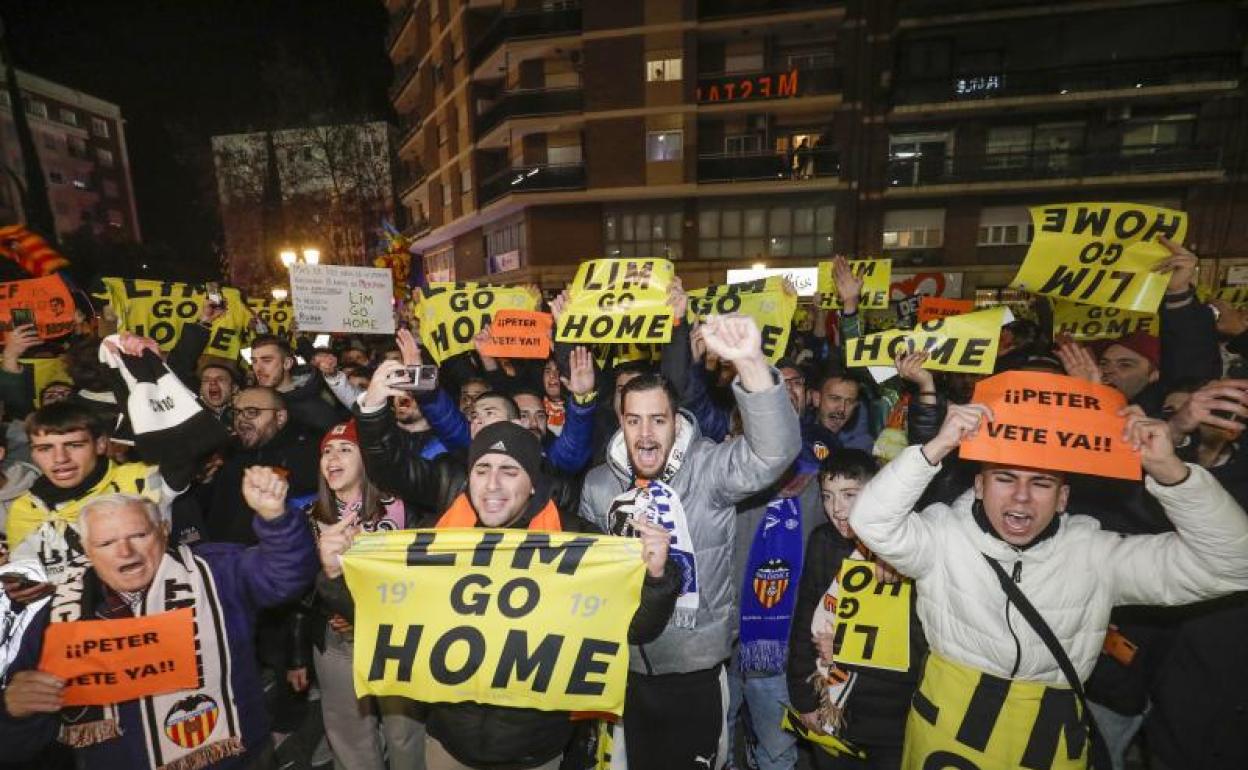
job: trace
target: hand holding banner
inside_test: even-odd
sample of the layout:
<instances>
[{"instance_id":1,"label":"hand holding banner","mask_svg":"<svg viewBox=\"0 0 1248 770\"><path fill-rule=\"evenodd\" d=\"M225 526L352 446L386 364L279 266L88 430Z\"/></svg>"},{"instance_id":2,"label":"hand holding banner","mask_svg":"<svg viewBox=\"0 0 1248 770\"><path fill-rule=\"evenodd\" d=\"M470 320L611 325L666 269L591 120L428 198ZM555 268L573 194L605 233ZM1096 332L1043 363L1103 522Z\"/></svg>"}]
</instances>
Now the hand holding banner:
<instances>
[{"instance_id":1,"label":"hand holding banner","mask_svg":"<svg viewBox=\"0 0 1248 770\"><path fill-rule=\"evenodd\" d=\"M38 669L66 680L63 694L65 706L108 705L153 695L197 687L199 679L195 648L193 609L185 608L159 614L112 620L90 620L50 623L46 630Z\"/></svg>"},{"instance_id":2,"label":"hand holding banner","mask_svg":"<svg viewBox=\"0 0 1248 770\"><path fill-rule=\"evenodd\" d=\"M489 341L479 347L479 351L482 355L500 358L521 358L545 360L550 356L553 320L550 314L537 311L504 309L495 314L490 324Z\"/></svg>"},{"instance_id":3,"label":"hand holding banner","mask_svg":"<svg viewBox=\"0 0 1248 770\"><path fill-rule=\"evenodd\" d=\"M206 297L203 286L145 279L103 278L109 301L118 319L118 329L154 339L165 352L171 350L179 338L184 324L197 322ZM234 360L239 356L240 342L252 318L237 288L222 287L221 292L226 302L226 312L213 322L204 354Z\"/></svg>"},{"instance_id":4,"label":"hand holding banner","mask_svg":"<svg viewBox=\"0 0 1248 770\"><path fill-rule=\"evenodd\" d=\"M591 344L602 343L665 343L670 341L673 324L673 311L667 300L668 290L676 274L672 263L666 259L650 258L640 259L621 258L592 260L581 263L572 285L569 301L560 319L557 332L557 341Z\"/></svg>"},{"instance_id":5,"label":"hand holding banner","mask_svg":"<svg viewBox=\"0 0 1248 770\"><path fill-rule=\"evenodd\" d=\"M644 568L638 539L571 533L481 529L436 529L367 533L342 557L346 581L356 604L353 671L356 695L396 695L428 702L476 702L484 704L555 711L622 712L629 657L627 631L639 601Z\"/></svg>"},{"instance_id":6,"label":"hand holding banner","mask_svg":"<svg viewBox=\"0 0 1248 770\"><path fill-rule=\"evenodd\" d=\"M1067 376L1036 372L1013 371L1000 374L976 384L973 401L991 407L994 421L982 426L975 437L962 442L960 452L961 459L1137 480L1141 477L1141 457L1122 438L1126 419L1117 415L1126 403L1125 397L1114 388Z\"/></svg>"},{"instance_id":7,"label":"hand holding banner","mask_svg":"<svg viewBox=\"0 0 1248 770\"><path fill-rule=\"evenodd\" d=\"M1125 203L1085 203L1031 207L1035 235L1024 262L1010 285L1033 293L1081 303L1149 313L1156 313L1169 279L1167 274L1153 272L1154 267L1169 256L1167 248L1157 240L1160 235L1180 244L1186 235L1187 215L1183 212L1158 207Z\"/></svg>"},{"instance_id":8,"label":"hand holding banner","mask_svg":"<svg viewBox=\"0 0 1248 770\"><path fill-rule=\"evenodd\" d=\"M773 363L783 356L787 347L793 316L797 306L797 295L780 277L775 276L764 279L735 284L720 284L687 292L690 313L701 322L713 314L741 313L754 318L760 330L764 355Z\"/></svg>"},{"instance_id":9,"label":"hand holding banner","mask_svg":"<svg viewBox=\"0 0 1248 770\"><path fill-rule=\"evenodd\" d=\"M859 302L859 309L869 309L880 310L889 308L892 259L875 259L849 260L848 264L854 275L863 281ZM833 261L818 263L818 291L820 295L820 307L826 309L840 309L841 303L834 276Z\"/></svg>"},{"instance_id":10,"label":"hand holding banner","mask_svg":"<svg viewBox=\"0 0 1248 770\"><path fill-rule=\"evenodd\" d=\"M839 590L836 611L837 616L834 660L841 663L906 672L910 667L910 613L913 582L908 579L901 579L894 583L882 583L877 579L874 562L845 559L838 578Z\"/></svg>"},{"instance_id":11,"label":"hand holding banner","mask_svg":"<svg viewBox=\"0 0 1248 770\"><path fill-rule=\"evenodd\" d=\"M39 338L44 340L68 334L73 330L75 306L65 282L58 274L37 278L0 283L0 326L6 329L12 329L12 311L19 308L31 311Z\"/></svg>"}]
</instances>

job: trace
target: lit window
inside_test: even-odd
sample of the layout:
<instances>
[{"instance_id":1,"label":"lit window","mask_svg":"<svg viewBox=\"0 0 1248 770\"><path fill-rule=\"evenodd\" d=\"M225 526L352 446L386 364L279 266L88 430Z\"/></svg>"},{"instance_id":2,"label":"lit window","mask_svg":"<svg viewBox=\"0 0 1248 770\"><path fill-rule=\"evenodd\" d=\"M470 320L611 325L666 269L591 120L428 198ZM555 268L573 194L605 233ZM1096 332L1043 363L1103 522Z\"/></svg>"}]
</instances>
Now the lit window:
<instances>
[{"instance_id":1,"label":"lit window","mask_svg":"<svg viewBox=\"0 0 1248 770\"><path fill-rule=\"evenodd\" d=\"M652 162L675 161L681 160L683 156L683 130L657 131L649 132L647 136L647 161Z\"/></svg>"},{"instance_id":2,"label":"lit window","mask_svg":"<svg viewBox=\"0 0 1248 770\"><path fill-rule=\"evenodd\" d=\"M110 129L107 121L96 117L92 117L91 122L91 130L93 135L103 138L108 138L110 135Z\"/></svg>"},{"instance_id":3,"label":"lit window","mask_svg":"<svg viewBox=\"0 0 1248 770\"><path fill-rule=\"evenodd\" d=\"M46 119L48 116L47 107L45 103L37 100L27 100L26 105L26 110L27 114Z\"/></svg>"},{"instance_id":4,"label":"lit window","mask_svg":"<svg viewBox=\"0 0 1248 770\"><path fill-rule=\"evenodd\" d=\"M682 77L682 58L664 58L646 61L646 78L648 82L661 82L680 81Z\"/></svg>"},{"instance_id":5,"label":"lit window","mask_svg":"<svg viewBox=\"0 0 1248 770\"><path fill-rule=\"evenodd\" d=\"M65 108L61 108L59 112L60 121L68 125L74 126L78 126L78 118L77 113L70 109Z\"/></svg>"}]
</instances>

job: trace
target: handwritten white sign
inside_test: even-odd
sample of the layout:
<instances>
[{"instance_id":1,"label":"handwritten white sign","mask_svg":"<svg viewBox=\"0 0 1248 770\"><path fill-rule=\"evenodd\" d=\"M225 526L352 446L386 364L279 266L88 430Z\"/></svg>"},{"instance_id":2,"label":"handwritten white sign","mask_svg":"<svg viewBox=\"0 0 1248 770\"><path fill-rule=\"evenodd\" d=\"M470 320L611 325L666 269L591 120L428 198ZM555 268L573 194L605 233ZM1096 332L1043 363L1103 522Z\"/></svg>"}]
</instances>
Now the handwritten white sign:
<instances>
[{"instance_id":1,"label":"handwritten white sign","mask_svg":"<svg viewBox=\"0 0 1248 770\"><path fill-rule=\"evenodd\" d=\"M381 268L297 264L290 268L291 293L298 330L338 333L377 334L394 334L395 328L392 306L393 288L391 270Z\"/></svg>"}]
</instances>

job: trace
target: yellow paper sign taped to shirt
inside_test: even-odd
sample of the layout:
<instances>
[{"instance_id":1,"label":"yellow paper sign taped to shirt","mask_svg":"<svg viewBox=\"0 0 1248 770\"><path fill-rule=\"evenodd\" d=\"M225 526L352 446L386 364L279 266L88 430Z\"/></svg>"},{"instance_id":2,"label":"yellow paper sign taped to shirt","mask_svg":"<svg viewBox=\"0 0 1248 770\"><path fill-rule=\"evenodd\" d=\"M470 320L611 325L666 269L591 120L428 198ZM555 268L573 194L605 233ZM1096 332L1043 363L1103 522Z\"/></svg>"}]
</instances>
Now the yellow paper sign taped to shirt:
<instances>
[{"instance_id":1,"label":"yellow paper sign taped to shirt","mask_svg":"<svg viewBox=\"0 0 1248 770\"><path fill-rule=\"evenodd\" d=\"M913 582L906 578L894 583L883 583L878 580L873 562L847 559L843 561L838 579L839 591L836 608L834 659L838 663L908 672L910 666L910 618Z\"/></svg>"},{"instance_id":2,"label":"yellow paper sign taped to shirt","mask_svg":"<svg viewBox=\"0 0 1248 770\"><path fill-rule=\"evenodd\" d=\"M342 557L347 584L356 604L353 670L356 695L396 695L426 702L466 702L550 711L594 711L622 714L629 658L627 631L639 603L644 568L638 539L573 533L480 529L439 529L367 533Z\"/></svg>"},{"instance_id":3,"label":"yellow paper sign taped to shirt","mask_svg":"<svg viewBox=\"0 0 1248 770\"><path fill-rule=\"evenodd\" d=\"M863 283L859 299L859 309L876 310L887 309L889 305L892 263L892 259L865 259L863 260L850 260L848 264L854 275L862 279ZM821 309L840 309L841 303L834 276L832 261L818 263L817 289Z\"/></svg>"},{"instance_id":4,"label":"yellow paper sign taped to shirt","mask_svg":"<svg viewBox=\"0 0 1248 770\"><path fill-rule=\"evenodd\" d=\"M118 321L118 329L152 338L165 351L171 350L179 339L185 323L197 323L207 295L202 285L144 279L103 278L103 283ZM221 287L220 291L226 302L226 312L213 322L203 354L234 360L238 357L242 338L252 318L237 288Z\"/></svg>"},{"instance_id":5,"label":"yellow paper sign taped to shirt","mask_svg":"<svg viewBox=\"0 0 1248 770\"><path fill-rule=\"evenodd\" d=\"M433 283L413 293L414 315L419 321L421 342L439 364L451 357L474 349L474 338L489 321L493 313L503 309L536 310L540 299L530 288L469 283Z\"/></svg>"},{"instance_id":6,"label":"yellow paper sign taped to shirt","mask_svg":"<svg viewBox=\"0 0 1248 770\"><path fill-rule=\"evenodd\" d=\"M559 321L556 341L591 344L600 343L666 343L670 341L673 325L673 311L667 300L668 290L676 274L670 260L656 258L594 259L581 263L570 291L570 299Z\"/></svg>"},{"instance_id":7,"label":"yellow paper sign taped to shirt","mask_svg":"<svg viewBox=\"0 0 1248 770\"><path fill-rule=\"evenodd\" d=\"M1187 215L1183 212L1159 207L1126 203L1081 203L1031 207L1034 237L1023 264L1010 285L1033 293L1074 302L1151 313L1157 311L1169 279L1169 273L1153 273L1153 267L1169 256L1169 251L1157 240L1160 235L1180 244L1186 235Z\"/></svg>"},{"instance_id":8,"label":"yellow paper sign taped to shirt","mask_svg":"<svg viewBox=\"0 0 1248 770\"><path fill-rule=\"evenodd\" d=\"M739 313L752 317L760 328L763 352L773 364L782 357L787 347L793 317L797 304L797 294L786 286L782 277L774 276L765 279L735 284L722 284L687 292L689 309L695 318L702 320L713 314Z\"/></svg>"},{"instance_id":9,"label":"yellow paper sign taped to shirt","mask_svg":"<svg viewBox=\"0 0 1248 770\"><path fill-rule=\"evenodd\" d=\"M1006 307L997 307L971 313L918 323L912 330L889 330L846 340L845 346L847 365L851 367L880 366L894 366L897 355L924 349L930 355L923 367L931 370L980 374L991 374L995 365L1000 338L1000 329L1006 318Z\"/></svg>"},{"instance_id":10,"label":"yellow paper sign taped to shirt","mask_svg":"<svg viewBox=\"0 0 1248 770\"><path fill-rule=\"evenodd\" d=\"M1086 341L1102 339L1114 339L1137 332L1143 332L1156 337L1159 333L1159 317L1155 314L1131 311L1053 300L1053 337L1065 334L1077 341Z\"/></svg>"}]
</instances>

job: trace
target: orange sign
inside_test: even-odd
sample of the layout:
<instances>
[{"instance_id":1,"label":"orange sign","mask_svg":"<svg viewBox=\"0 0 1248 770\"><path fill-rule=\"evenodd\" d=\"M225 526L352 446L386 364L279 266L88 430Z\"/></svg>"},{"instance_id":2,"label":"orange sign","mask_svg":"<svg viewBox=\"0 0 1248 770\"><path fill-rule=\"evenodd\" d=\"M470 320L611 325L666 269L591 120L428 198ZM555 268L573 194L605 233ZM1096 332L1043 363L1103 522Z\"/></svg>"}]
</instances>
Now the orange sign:
<instances>
[{"instance_id":1,"label":"orange sign","mask_svg":"<svg viewBox=\"0 0 1248 770\"><path fill-rule=\"evenodd\" d=\"M967 300L928 296L921 296L917 312L918 323L922 323L932 320L974 312L974 300Z\"/></svg>"},{"instance_id":2,"label":"orange sign","mask_svg":"<svg viewBox=\"0 0 1248 770\"><path fill-rule=\"evenodd\" d=\"M1125 397L1113 388L1062 375L1034 372L1007 372L984 380L976 385L973 401L987 405L993 410L994 421L982 426L975 437L961 442L960 457L964 459L1136 480L1141 478L1140 456L1122 438L1125 420L1116 413L1126 405Z\"/></svg>"},{"instance_id":3,"label":"orange sign","mask_svg":"<svg viewBox=\"0 0 1248 770\"><path fill-rule=\"evenodd\" d=\"M64 706L106 705L199 686L192 609L184 608L160 614L113 620L87 620L49 624L45 634L39 669L65 679Z\"/></svg>"},{"instance_id":4,"label":"orange sign","mask_svg":"<svg viewBox=\"0 0 1248 770\"><path fill-rule=\"evenodd\" d=\"M24 323L35 323L41 340L65 335L73 330L75 305L65 283L57 274L44 277L0 283L0 329L9 330L14 326L13 310L30 312L34 318ZM22 318L16 325L23 325Z\"/></svg>"},{"instance_id":5,"label":"orange sign","mask_svg":"<svg viewBox=\"0 0 1248 770\"><path fill-rule=\"evenodd\" d=\"M550 356L553 319L549 313L512 309L501 309L492 317L490 328L490 341L480 348L483 355L500 358L546 359Z\"/></svg>"}]
</instances>

